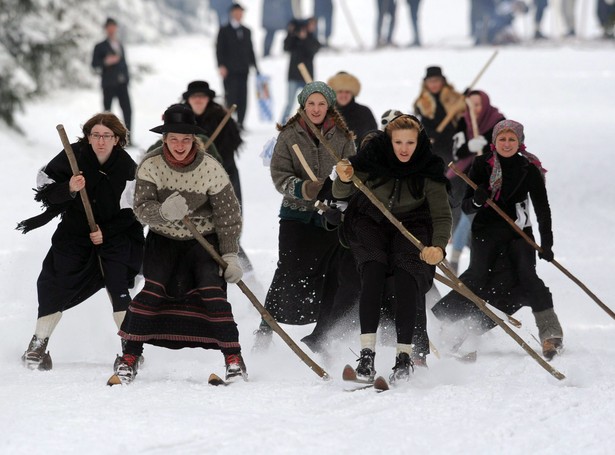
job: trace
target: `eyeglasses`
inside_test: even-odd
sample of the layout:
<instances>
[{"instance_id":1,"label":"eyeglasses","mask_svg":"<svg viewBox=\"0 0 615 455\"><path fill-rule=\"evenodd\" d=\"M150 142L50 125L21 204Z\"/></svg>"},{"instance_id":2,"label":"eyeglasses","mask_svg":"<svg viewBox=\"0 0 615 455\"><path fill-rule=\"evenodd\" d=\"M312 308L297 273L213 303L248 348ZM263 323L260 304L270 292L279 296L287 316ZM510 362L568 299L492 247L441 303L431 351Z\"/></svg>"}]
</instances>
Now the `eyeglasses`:
<instances>
[{"instance_id":1,"label":"eyeglasses","mask_svg":"<svg viewBox=\"0 0 615 455\"><path fill-rule=\"evenodd\" d=\"M103 135L96 133L92 133L94 134L90 134L91 139L92 139L95 141L97 141L101 139L105 142L111 141L115 136L116 135L108 134L103 134Z\"/></svg>"}]
</instances>

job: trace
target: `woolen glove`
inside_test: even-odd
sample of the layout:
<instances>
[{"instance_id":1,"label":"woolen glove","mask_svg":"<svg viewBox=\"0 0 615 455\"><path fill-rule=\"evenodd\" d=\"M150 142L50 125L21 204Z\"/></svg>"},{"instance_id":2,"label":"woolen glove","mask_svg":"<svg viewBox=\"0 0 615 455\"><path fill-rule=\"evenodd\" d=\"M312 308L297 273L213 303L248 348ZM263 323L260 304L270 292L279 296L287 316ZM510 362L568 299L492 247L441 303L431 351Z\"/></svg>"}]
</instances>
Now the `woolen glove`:
<instances>
[{"instance_id":1,"label":"woolen glove","mask_svg":"<svg viewBox=\"0 0 615 455\"><path fill-rule=\"evenodd\" d=\"M431 246L427 246L429 247L424 247L420 254L420 257L422 260L430 265L435 265L439 263L443 260L444 256L443 250L439 247Z\"/></svg>"},{"instance_id":2,"label":"woolen glove","mask_svg":"<svg viewBox=\"0 0 615 455\"><path fill-rule=\"evenodd\" d=\"M302 194L305 200L314 200L317 196L324 183L324 179L323 181L305 181L302 186Z\"/></svg>"},{"instance_id":3,"label":"woolen glove","mask_svg":"<svg viewBox=\"0 0 615 455\"><path fill-rule=\"evenodd\" d=\"M468 141L468 148L471 152L476 153L480 153L483 149L488 143L484 136L480 135L474 138L473 138Z\"/></svg>"},{"instance_id":4,"label":"woolen glove","mask_svg":"<svg viewBox=\"0 0 615 455\"><path fill-rule=\"evenodd\" d=\"M240 281L243 275L243 271L239 263L239 259L237 253L227 253L222 256L222 259L227 263L227 267L224 271L220 270L220 275L224 277L225 281L232 283L236 283Z\"/></svg>"},{"instance_id":5,"label":"woolen glove","mask_svg":"<svg viewBox=\"0 0 615 455\"><path fill-rule=\"evenodd\" d=\"M189 210L185 198L176 191L169 196L161 205L159 212L162 217L163 218L168 221L173 221L180 220L187 215Z\"/></svg>"},{"instance_id":6,"label":"woolen glove","mask_svg":"<svg viewBox=\"0 0 615 455\"><path fill-rule=\"evenodd\" d=\"M479 186L475 189L473 199L472 198L473 204L477 207L482 207L486 202L489 197L489 193L486 187L482 185L480 186Z\"/></svg>"},{"instance_id":7,"label":"woolen glove","mask_svg":"<svg viewBox=\"0 0 615 455\"><path fill-rule=\"evenodd\" d=\"M539 258L547 261L548 262L552 262L554 259L554 254L552 250L552 246L548 245L545 245L541 247L543 252L539 252Z\"/></svg>"},{"instance_id":8,"label":"woolen glove","mask_svg":"<svg viewBox=\"0 0 615 455\"><path fill-rule=\"evenodd\" d=\"M350 163L347 159L343 159L336 164L335 169L339 179L345 183L349 183L352 179L354 173L354 169Z\"/></svg>"}]
</instances>

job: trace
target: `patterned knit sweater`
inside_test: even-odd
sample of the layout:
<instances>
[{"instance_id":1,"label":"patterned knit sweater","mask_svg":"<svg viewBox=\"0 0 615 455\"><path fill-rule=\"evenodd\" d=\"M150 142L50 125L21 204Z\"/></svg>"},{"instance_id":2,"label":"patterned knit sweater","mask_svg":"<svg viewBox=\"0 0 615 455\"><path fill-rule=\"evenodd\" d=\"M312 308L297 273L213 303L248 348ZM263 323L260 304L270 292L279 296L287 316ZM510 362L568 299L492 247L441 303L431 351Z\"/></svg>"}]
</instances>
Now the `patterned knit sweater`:
<instances>
[{"instance_id":1,"label":"patterned knit sweater","mask_svg":"<svg viewBox=\"0 0 615 455\"><path fill-rule=\"evenodd\" d=\"M177 191L185 198L189 209L189 217L199 232L205 235L216 233L219 241L220 254L237 253L242 222L240 206L226 173L220 164L211 156L203 152L199 151L191 164L185 167L176 167L167 162L160 147L145 156L137 171L134 211L138 219L143 223L148 225L153 232L177 240L185 240L194 238L181 221L167 221L160 214L160 206L171 194Z\"/></svg>"}]
</instances>

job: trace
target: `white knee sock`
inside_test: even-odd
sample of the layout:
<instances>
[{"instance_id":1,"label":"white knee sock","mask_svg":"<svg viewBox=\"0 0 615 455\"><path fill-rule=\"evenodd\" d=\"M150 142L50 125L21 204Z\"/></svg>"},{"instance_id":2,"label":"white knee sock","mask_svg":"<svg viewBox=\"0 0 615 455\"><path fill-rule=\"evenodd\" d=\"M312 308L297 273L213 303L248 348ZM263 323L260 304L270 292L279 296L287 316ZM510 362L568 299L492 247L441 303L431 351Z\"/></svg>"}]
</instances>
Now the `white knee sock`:
<instances>
[{"instance_id":1,"label":"white knee sock","mask_svg":"<svg viewBox=\"0 0 615 455\"><path fill-rule=\"evenodd\" d=\"M396 353L397 355L403 352L403 353L407 353L409 355L413 354L412 353L412 346L411 344L407 344L397 343Z\"/></svg>"},{"instance_id":2,"label":"white knee sock","mask_svg":"<svg viewBox=\"0 0 615 455\"><path fill-rule=\"evenodd\" d=\"M50 337L62 316L62 312L57 312L42 317L37 320L35 331L35 335L42 340Z\"/></svg>"},{"instance_id":3,"label":"white knee sock","mask_svg":"<svg viewBox=\"0 0 615 455\"><path fill-rule=\"evenodd\" d=\"M375 351L376 339L376 333L368 333L366 334L361 334L360 337L361 349L365 349L367 348L373 350L371 351Z\"/></svg>"},{"instance_id":4,"label":"white knee sock","mask_svg":"<svg viewBox=\"0 0 615 455\"><path fill-rule=\"evenodd\" d=\"M113 318L118 328L118 331L121 327L121 326L126 314L126 311L119 311L113 313Z\"/></svg>"}]
</instances>

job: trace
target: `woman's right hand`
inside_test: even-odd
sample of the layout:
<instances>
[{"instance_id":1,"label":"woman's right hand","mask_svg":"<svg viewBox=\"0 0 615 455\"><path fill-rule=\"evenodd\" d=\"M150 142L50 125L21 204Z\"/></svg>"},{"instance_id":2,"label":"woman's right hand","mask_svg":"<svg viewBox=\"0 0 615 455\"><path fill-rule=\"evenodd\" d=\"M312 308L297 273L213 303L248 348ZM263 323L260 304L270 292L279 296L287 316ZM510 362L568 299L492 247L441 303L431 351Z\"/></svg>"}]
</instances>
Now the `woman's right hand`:
<instances>
[{"instance_id":1,"label":"woman's right hand","mask_svg":"<svg viewBox=\"0 0 615 455\"><path fill-rule=\"evenodd\" d=\"M69 181L69 188L71 193L75 193L79 191L85 187L85 177L82 175L78 175L76 176L72 176Z\"/></svg>"},{"instance_id":2,"label":"woman's right hand","mask_svg":"<svg viewBox=\"0 0 615 455\"><path fill-rule=\"evenodd\" d=\"M351 181L354 174L354 170L353 167L347 159L343 159L336 164L336 172L339 178L342 182L347 183Z\"/></svg>"}]
</instances>

